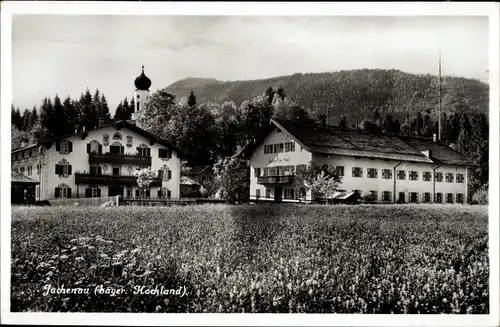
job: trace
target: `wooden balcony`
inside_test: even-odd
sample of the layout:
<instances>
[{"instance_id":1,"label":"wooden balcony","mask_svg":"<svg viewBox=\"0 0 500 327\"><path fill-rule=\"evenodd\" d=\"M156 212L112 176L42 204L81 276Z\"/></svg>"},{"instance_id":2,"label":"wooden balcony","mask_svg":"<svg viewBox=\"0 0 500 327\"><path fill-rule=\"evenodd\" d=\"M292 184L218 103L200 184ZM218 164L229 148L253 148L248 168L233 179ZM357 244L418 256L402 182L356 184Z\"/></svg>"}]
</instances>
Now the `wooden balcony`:
<instances>
[{"instance_id":1,"label":"wooden balcony","mask_svg":"<svg viewBox=\"0 0 500 327\"><path fill-rule=\"evenodd\" d=\"M89 156L89 164L98 163L123 164L140 165L151 166L152 158L150 157L145 157L136 155L120 154L104 153L106 154L90 153Z\"/></svg>"},{"instance_id":2,"label":"wooden balcony","mask_svg":"<svg viewBox=\"0 0 500 327\"><path fill-rule=\"evenodd\" d=\"M79 173L75 173L75 184L87 184L108 185L112 185L117 184L127 186L137 186L137 179L135 176L125 175L100 175ZM160 187L162 184L162 178L154 178L149 187Z\"/></svg>"},{"instance_id":3,"label":"wooden balcony","mask_svg":"<svg viewBox=\"0 0 500 327\"><path fill-rule=\"evenodd\" d=\"M258 177L258 184L291 184L293 181L293 175L281 175L279 176L264 176Z\"/></svg>"}]
</instances>

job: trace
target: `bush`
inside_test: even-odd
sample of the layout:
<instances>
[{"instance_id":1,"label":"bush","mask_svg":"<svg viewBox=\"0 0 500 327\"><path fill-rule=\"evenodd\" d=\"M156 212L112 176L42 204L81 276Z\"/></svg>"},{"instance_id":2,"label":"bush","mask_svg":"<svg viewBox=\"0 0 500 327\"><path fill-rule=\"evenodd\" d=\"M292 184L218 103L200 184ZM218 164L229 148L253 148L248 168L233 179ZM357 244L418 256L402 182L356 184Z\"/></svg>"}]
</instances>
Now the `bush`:
<instances>
[{"instance_id":1,"label":"bush","mask_svg":"<svg viewBox=\"0 0 500 327\"><path fill-rule=\"evenodd\" d=\"M376 202L377 200L376 196L375 195L370 193L371 194L367 194L363 196L363 200L366 202Z\"/></svg>"},{"instance_id":2,"label":"bush","mask_svg":"<svg viewBox=\"0 0 500 327\"><path fill-rule=\"evenodd\" d=\"M475 192L472 198L472 203L475 204L488 204L488 185L485 185L483 186Z\"/></svg>"}]
</instances>

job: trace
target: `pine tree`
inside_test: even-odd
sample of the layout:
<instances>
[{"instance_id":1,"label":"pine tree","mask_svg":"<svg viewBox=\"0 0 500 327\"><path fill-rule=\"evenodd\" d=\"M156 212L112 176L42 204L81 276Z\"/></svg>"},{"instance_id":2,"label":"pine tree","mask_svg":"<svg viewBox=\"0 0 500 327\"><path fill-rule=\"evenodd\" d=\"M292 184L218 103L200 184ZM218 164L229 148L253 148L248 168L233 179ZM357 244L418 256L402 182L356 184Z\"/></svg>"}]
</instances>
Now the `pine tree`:
<instances>
[{"instance_id":1,"label":"pine tree","mask_svg":"<svg viewBox=\"0 0 500 327\"><path fill-rule=\"evenodd\" d=\"M34 125L38 120L39 118L38 113L36 107L37 106L33 106L33 108L31 112L31 116L30 127L34 126Z\"/></svg>"},{"instance_id":2,"label":"pine tree","mask_svg":"<svg viewBox=\"0 0 500 327\"><path fill-rule=\"evenodd\" d=\"M134 113L135 111L135 101L133 96L130 103L130 109L131 113Z\"/></svg>"},{"instance_id":3,"label":"pine tree","mask_svg":"<svg viewBox=\"0 0 500 327\"><path fill-rule=\"evenodd\" d=\"M283 88L281 86L277 89L276 94L280 96L282 100L284 100L286 96L286 95Z\"/></svg>"},{"instance_id":4,"label":"pine tree","mask_svg":"<svg viewBox=\"0 0 500 327\"><path fill-rule=\"evenodd\" d=\"M104 94L102 94L100 100L100 105L99 120L101 125L104 125L110 123L111 119L111 115L110 114L109 109L106 98L105 98Z\"/></svg>"},{"instance_id":5,"label":"pine tree","mask_svg":"<svg viewBox=\"0 0 500 327\"><path fill-rule=\"evenodd\" d=\"M78 113L76 107L75 109L75 104L68 95L65 99L63 103L63 107L65 114L66 123L68 126L68 134L73 133L75 132L75 128L78 124Z\"/></svg>"},{"instance_id":6,"label":"pine tree","mask_svg":"<svg viewBox=\"0 0 500 327\"><path fill-rule=\"evenodd\" d=\"M123 110L123 104L120 100L120 102L117 106L116 111L115 109L114 120L117 121L122 120L124 115Z\"/></svg>"},{"instance_id":7,"label":"pine tree","mask_svg":"<svg viewBox=\"0 0 500 327\"><path fill-rule=\"evenodd\" d=\"M31 120L31 111L26 109L26 110L23 111L23 114L21 118L21 130L24 131L29 131Z\"/></svg>"},{"instance_id":8,"label":"pine tree","mask_svg":"<svg viewBox=\"0 0 500 327\"><path fill-rule=\"evenodd\" d=\"M132 113L127 97L126 97L123 102L123 111L122 109L123 114L122 118L123 120L127 120L131 119Z\"/></svg>"},{"instance_id":9,"label":"pine tree","mask_svg":"<svg viewBox=\"0 0 500 327\"><path fill-rule=\"evenodd\" d=\"M60 136L70 134L72 133L72 126L68 124L67 114L64 108L58 95L56 94L54 98L54 124L55 126L53 131L52 131L55 136Z\"/></svg>"},{"instance_id":10,"label":"pine tree","mask_svg":"<svg viewBox=\"0 0 500 327\"><path fill-rule=\"evenodd\" d=\"M195 97L194 93L192 89L188 98L188 102L187 103L189 107L193 107L197 104L196 99L196 95Z\"/></svg>"}]
</instances>

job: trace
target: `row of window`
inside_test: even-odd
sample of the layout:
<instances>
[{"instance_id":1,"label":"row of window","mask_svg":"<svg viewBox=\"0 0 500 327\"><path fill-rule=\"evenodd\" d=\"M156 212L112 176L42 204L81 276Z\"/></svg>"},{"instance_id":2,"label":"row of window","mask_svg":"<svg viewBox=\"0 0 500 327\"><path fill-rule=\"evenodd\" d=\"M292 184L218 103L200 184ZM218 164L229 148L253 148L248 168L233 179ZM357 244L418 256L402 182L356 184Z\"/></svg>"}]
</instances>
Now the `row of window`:
<instances>
[{"instance_id":1,"label":"row of window","mask_svg":"<svg viewBox=\"0 0 500 327\"><path fill-rule=\"evenodd\" d=\"M262 176L279 176L292 174L293 175L296 171L305 170L307 166L305 165L297 165L295 166L291 165L289 166L284 166L264 167L262 171L263 172ZM359 167L352 167L352 177L363 178L363 168ZM375 168L367 168L367 178L378 178L379 169ZM382 179L392 179L393 171L390 169L382 169ZM408 175L409 180L415 181L419 180L419 172L415 171L410 171ZM432 172L422 172L422 181L432 181ZM406 180L406 171L402 170L397 170L397 180ZM445 173L445 180L450 183L454 182L455 176L453 173ZM435 172L435 179L438 183L443 181L443 172ZM336 166L336 170L339 176L345 176L344 166ZM456 183L464 183L464 174L456 173ZM261 168L257 166L254 170L254 177L261 177Z\"/></svg>"},{"instance_id":2,"label":"row of window","mask_svg":"<svg viewBox=\"0 0 500 327\"><path fill-rule=\"evenodd\" d=\"M37 154L36 149L29 149L27 150L18 152L14 154L12 154L12 161L13 161L26 158L36 157Z\"/></svg>"},{"instance_id":3,"label":"row of window","mask_svg":"<svg viewBox=\"0 0 500 327\"><path fill-rule=\"evenodd\" d=\"M26 170L27 174L27 176L32 176L33 174L33 166L28 166ZM21 167L18 169L19 168L14 168L14 171L19 173L24 174L25 170L25 167ZM36 165L37 175L40 175L40 165L38 164Z\"/></svg>"},{"instance_id":4,"label":"row of window","mask_svg":"<svg viewBox=\"0 0 500 327\"><path fill-rule=\"evenodd\" d=\"M419 203L418 202L428 203L432 202L432 193L428 192L423 192L419 198L420 193L416 192L409 192L409 197L410 198L406 199L406 192L399 192L396 201L401 202ZM456 196L452 193L446 193L443 199L443 193L435 193L434 202L439 203L443 203L443 200L446 200L446 203L454 203L455 200L457 204L458 203L464 203L464 194L460 193L457 193ZM382 191L382 201L391 201L393 200L391 191ZM370 191L370 194L373 200L378 200L378 191ZM354 190L359 194L362 195L362 192L358 190ZM454 196L456 197L454 200Z\"/></svg>"},{"instance_id":5,"label":"row of window","mask_svg":"<svg viewBox=\"0 0 500 327\"><path fill-rule=\"evenodd\" d=\"M295 150L295 142L291 141L293 142L278 143L274 144L264 145L264 154L280 153L287 152L294 152Z\"/></svg>"},{"instance_id":6,"label":"row of window","mask_svg":"<svg viewBox=\"0 0 500 327\"><path fill-rule=\"evenodd\" d=\"M72 188L65 186L60 187L55 187L55 198L72 198ZM101 197L101 189L98 187L90 187L85 189L85 197L90 198ZM160 189L157 192L157 198L171 198L171 191L169 190L164 191ZM128 188L125 192L126 197L132 197L132 189ZM151 198L151 193L148 188L144 194L146 198ZM134 193L135 197L140 197L139 189L136 189Z\"/></svg>"},{"instance_id":7,"label":"row of window","mask_svg":"<svg viewBox=\"0 0 500 327\"><path fill-rule=\"evenodd\" d=\"M283 192L283 198L286 199L300 199L304 198L306 194L304 190L300 188L296 188L298 189L284 189ZM268 188L266 188L266 191L265 198L271 199L271 190ZM260 189L256 189L256 197L259 198L261 197Z\"/></svg>"}]
</instances>

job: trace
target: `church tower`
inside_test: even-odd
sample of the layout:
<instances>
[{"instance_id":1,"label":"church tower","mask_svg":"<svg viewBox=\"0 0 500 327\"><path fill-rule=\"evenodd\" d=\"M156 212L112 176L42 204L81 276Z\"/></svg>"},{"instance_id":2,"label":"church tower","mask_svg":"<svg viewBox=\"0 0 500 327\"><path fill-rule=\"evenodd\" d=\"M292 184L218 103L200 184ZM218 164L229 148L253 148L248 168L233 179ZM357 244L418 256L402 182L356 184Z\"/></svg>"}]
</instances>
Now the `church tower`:
<instances>
[{"instance_id":1,"label":"church tower","mask_svg":"<svg viewBox=\"0 0 500 327\"><path fill-rule=\"evenodd\" d=\"M151 81L144 73L144 66L142 66L142 73L136 78L134 83L136 88L134 95L135 109L132 114L132 118L139 127L138 118L141 117L144 112L145 105L149 102L149 89L151 85Z\"/></svg>"}]
</instances>

